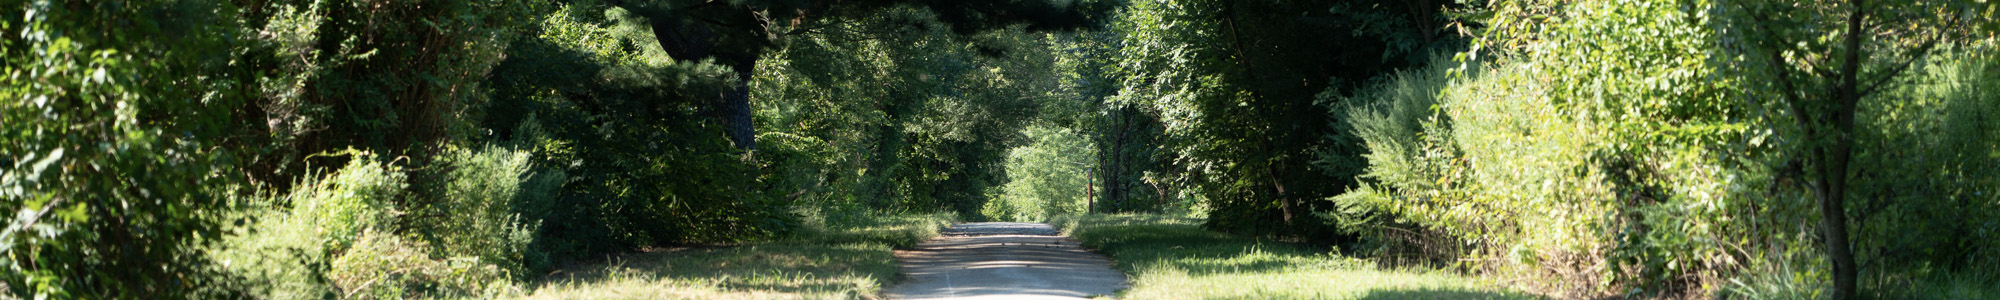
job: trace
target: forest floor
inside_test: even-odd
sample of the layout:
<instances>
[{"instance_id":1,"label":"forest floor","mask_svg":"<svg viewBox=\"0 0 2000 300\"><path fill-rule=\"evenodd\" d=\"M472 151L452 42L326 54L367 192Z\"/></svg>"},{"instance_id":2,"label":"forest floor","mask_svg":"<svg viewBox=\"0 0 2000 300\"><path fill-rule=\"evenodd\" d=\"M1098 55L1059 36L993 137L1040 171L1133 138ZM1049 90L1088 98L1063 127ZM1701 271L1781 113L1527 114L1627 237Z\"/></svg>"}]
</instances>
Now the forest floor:
<instances>
[{"instance_id":1,"label":"forest floor","mask_svg":"<svg viewBox=\"0 0 2000 300\"><path fill-rule=\"evenodd\" d=\"M1368 261L1285 243L1236 236L1201 229L1199 219L1146 215L1089 215L1058 218L1051 223L1085 247L1110 256L1117 269L1131 277L1130 287L1116 296L1127 299L1538 299L1535 295L1499 288L1480 279L1447 272L1417 269L1383 269Z\"/></svg>"},{"instance_id":2,"label":"forest floor","mask_svg":"<svg viewBox=\"0 0 2000 300\"><path fill-rule=\"evenodd\" d=\"M1032 223L985 222L959 224L944 230L940 236L919 245L916 249L896 251L909 280L889 290L887 295L893 299L1083 299L1111 294L1125 286L1125 275L1111 269L1111 261L1105 257L1082 249L1076 241L1063 236L1048 224Z\"/></svg>"}]
</instances>

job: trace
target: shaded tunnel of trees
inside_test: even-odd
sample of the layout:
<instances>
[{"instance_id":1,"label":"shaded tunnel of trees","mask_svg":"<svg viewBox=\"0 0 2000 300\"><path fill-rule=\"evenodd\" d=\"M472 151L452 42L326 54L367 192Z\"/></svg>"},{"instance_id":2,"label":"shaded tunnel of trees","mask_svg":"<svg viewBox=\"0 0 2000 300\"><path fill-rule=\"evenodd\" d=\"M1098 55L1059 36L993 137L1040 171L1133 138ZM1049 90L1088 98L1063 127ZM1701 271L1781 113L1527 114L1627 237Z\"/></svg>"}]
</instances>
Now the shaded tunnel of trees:
<instances>
[{"instance_id":1,"label":"shaded tunnel of trees","mask_svg":"<svg viewBox=\"0 0 2000 300\"><path fill-rule=\"evenodd\" d=\"M444 0L440 1L26 0L0 2L0 257L0 298L325 298L490 297L561 265L652 247L756 242L788 236L809 216L951 212L966 220L1040 221L1065 214L1142 213L1198 216L1210 230L1316 245L1347 254L1513 278L1553 295L1642 297L1729 293L1729 282L1804 282L1845 300L1912 278L2000 267L2000 38L2000 5L1989 1L1747 1L1017 0Z\"/></svg>"}]
</instances>

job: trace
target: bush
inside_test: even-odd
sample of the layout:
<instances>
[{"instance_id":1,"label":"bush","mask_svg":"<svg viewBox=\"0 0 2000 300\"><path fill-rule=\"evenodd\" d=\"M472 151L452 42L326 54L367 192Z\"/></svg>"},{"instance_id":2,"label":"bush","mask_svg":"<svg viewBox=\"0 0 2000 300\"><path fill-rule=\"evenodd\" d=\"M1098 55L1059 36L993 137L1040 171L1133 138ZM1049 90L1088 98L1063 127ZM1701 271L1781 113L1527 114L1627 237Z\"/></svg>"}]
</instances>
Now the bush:
<instances>
[{"instance_id":1,"label":"bush","mask_svg":"<svg viewBox=\"0 0 2000 300\"><path fill-rule=\"evenodd\" d=\"M210 255L246 281L245 290L251 297L281 299L453 297L501 295L518 291L517 278L526 276L524 254L533 227L519 222L512 205L520 197L547 199L549 188L529 186L528 152L487 146L480 151L452 149L430 169L439 185L436 199L425 199L408 185L411 172L364 151L347 150L348 164L323 178L310 178L299 183L292 192L269 199L270 206L255 211L257 222L246 226Z\"/></svg>"},{"instance_id":2,"label":"bush","mask_svg":"<svg viewBox=\"0 0 2000 300\"><path fill-rule=\"evenodd\" d=\"M1435 57L1424 68L1387 75L1371 86L1345 98L1323 93L1321 103L1328 104L1336 116L1334 142L1356 144L1367 152L1360 154L1360 162L1351 162L1353 154L1328 151L1320 153L1322 159L1316 163L1329 172L1347 172L1357 164L1363 168L1357 187L1330 199L1334 208L1318 214L1342 232L1362 235L1361 241L1345 248L1389 262L1400 262L1404 258L1414 258L1429 262L1455 261L1459 242L1437 233L1429 222L1402 201L1422 201L1438 195L1410 194L1399 192L1436 190L1441 183L1433 179L1445 177L1455 163L1452 159L1461 155L1450 139L1452 121L1438 108L1444 90L1456 81L1451 73L1456 64L1442 57ZM1476 78L1479 68L1460 69L1466 78Z\"/></svg>"},{"instance_id":3,"label":"bush","mask_svg":"<svg viewBox=\"0 0 2000 300\"><path fill-rule=\"evenodd\" d=\"M340 299L475 298L489 299L522 292L517 283L513 281L508 271L495 264L485 262L474 256L458 256L435 260L429 253L438 247L392 234L372 230L363 233L353 246L332 261L328 276L333 284L342 290Z\"/></svg>"},{"instance_id":4,"label":"bush","mask_svg":"<svg viewBox=\"0 0 2000 300\"><path fill-rule=\"evenodd\" d=\"M500 266L504 273L519 276L527 276L523 253L530 242L536 226L521 219L513 205L526 202L554 201L552 182L559 182L561 178L535 178L530 165L532 153L487 145L478 151L463 149L448 149L436 163L443 169L434 170L440 178L435 181L442 185L431 193L438 198L413 211L417 217L435 221L412 223L421 225L415 230L445 253L478 258L480 262Z\"/></svg>"},{"instance_id":5,"label":"bush","mask_svg":"<svg viewBox=\"0 0 2000 300\"><path fill-rule=\"evenodd\" d=\"M346 290L328 277L332 261L347 252L366 234L391 228L405 212L397 210L393 203L405 195L407 177L400 168L376 161L375 156L362 152L353 152L348 164L323 178L309 176L287 194L270 196L268 207L254 208L248 213L257 221L240 228L222 246L210 252L214 259L222 262L232 273L245 279L245 292L255 298L282 299L321 299L342 294Z\"/></svg>"}]
</instances>

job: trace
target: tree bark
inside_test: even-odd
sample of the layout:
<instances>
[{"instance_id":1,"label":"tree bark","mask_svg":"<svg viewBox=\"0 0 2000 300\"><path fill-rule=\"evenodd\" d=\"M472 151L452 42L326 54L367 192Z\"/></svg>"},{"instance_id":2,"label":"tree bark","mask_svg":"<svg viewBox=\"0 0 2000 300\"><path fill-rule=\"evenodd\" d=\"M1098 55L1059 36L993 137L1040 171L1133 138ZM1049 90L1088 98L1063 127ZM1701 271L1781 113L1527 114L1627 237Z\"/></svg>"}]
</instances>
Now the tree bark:
<instances>
[{"instance_id":1,"label":"tree bark","mask_svg":"<svg viewBox=\"0 0 2000 300\"><path fill-rule=\"evenodd\" d=\"M1851 0L1850 4L1854 6L1847 19L1845 43L1847 50L1835 90L1829 118L1821 124L1832 126L1831 131L1826 131L1828 143L1819 149L1820 164L1819 206L1822 214L1822 231L1827 253L1833 265L1834 289L1833 299L1852 299L1856 293L1857 270L1848 236L1844 203L1844 190L1847 180L1856 107L1861 96L1859 75L1862 55L1862 39L1866 36L1861 33L1865 20L1865 7L1861 0Z\"/></svg>"}]
</instances>

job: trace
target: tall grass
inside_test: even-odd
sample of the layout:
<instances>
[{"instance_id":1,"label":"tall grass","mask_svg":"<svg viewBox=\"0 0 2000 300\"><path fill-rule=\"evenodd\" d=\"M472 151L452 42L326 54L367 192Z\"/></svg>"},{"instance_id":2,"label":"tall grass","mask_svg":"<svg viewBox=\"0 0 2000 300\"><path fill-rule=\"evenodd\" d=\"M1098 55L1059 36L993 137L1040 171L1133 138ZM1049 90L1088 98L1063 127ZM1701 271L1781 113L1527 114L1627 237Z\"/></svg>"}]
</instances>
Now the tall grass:
<instances>
[{"instance_id":1,"label":"tall grass","mask_svg":"<svg viewBox=\"0 0 2000 300\"><path fill-rule=\"evenodd\" d=\"M1418 269L1382 269L1367 261L1302 246L1268 240L1235 236L1201 229L1199 219L1151 215L1091 215L1056 217L1052 223L1088 248L1094 249L1111 257L1117 268L1131 276L1132 286L1119 297L1133 299L1530 299L1534 296L1492 287L1491 283L1446 272Z\"/></svg>"}]
</instances>

